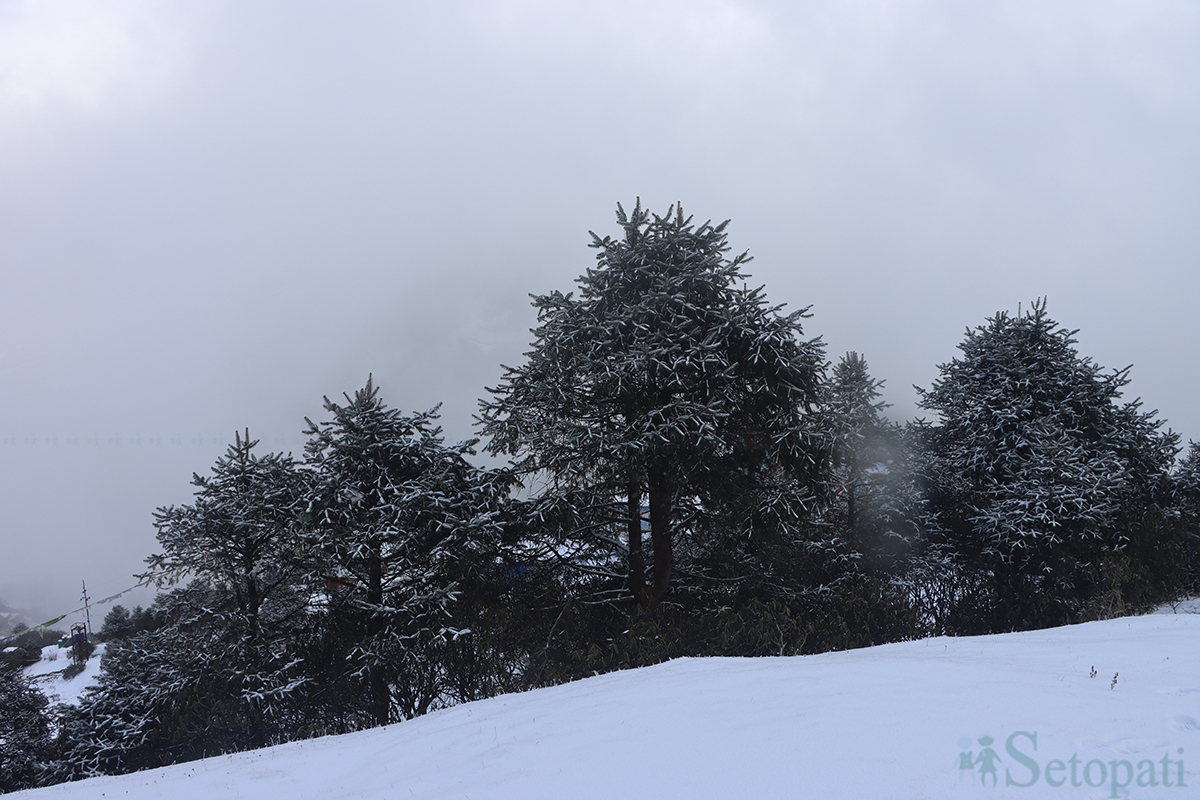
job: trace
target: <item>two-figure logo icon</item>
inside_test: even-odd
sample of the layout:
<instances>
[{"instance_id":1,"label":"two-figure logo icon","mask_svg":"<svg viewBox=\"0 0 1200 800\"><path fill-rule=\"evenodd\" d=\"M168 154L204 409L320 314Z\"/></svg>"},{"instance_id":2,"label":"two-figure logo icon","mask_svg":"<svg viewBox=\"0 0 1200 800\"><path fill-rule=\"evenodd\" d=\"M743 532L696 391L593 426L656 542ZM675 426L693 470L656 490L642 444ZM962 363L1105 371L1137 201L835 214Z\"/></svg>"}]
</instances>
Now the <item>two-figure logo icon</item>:
<instances>
[{"instance_id":1,"label":"two-figure logo icon","mask_svg":"<svg viewBox=\"0 0 1200 800\"><path fill-rule=\"evenodd\" d=\"M960 738L959 745L962 749L959 758L960 781L969 773L972 777L973 782L977 771L980 784L986 786L989 777L994 788L998 781L997 764L1001 759L991 746L995 742L992 737L986 734L977 739L977 743L981 748L977 754L973 751L971 739L964 737Z\"/></svg>"}]
</instances>

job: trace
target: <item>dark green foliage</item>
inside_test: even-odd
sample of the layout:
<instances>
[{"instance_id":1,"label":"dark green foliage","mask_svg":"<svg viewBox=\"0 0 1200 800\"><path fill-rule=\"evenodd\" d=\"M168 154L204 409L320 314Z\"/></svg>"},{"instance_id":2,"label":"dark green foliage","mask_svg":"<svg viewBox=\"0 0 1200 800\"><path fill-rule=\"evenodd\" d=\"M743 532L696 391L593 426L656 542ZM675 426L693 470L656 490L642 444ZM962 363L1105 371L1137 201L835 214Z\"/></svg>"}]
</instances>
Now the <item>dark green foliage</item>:
<instances>
[{"instance_id":1,"label":"dark green foliage","mask_svg":"<svg viewBox=\"0 0 1200 800\"><path fill-rule=\"evenodd\" d=\"M289 457L253 454L256 442L239 434L208 477L194 476L195 500L191 505L158 509L155 516L161 552L146 559L152 571L146 576L166 585L191 576L205 578L160 596L150 610L113 608L106 617L101 633L110 640L99 683L64 720L60 771L73 776L118 773L287 740L303 682L295 646L310 594L295 583L299 574L296 533L307 495L303 476Z\"/></svg>"},{"instance_id":2,"label":"dark green foliage","mask_svg":"<svg viewBox=\"0 0 1200 800\"><path fill-rule=\"evenodd\" d=\"M1177 441L1173 434L1158 434L1159 423L1136 402L1119 404L1120 389L1128 383L1127 369L1108 373L1075 352L1073 332L1062 329L1046 315L1044 302L1017 318L1001 312L968 335L961 345L962 357L940 367L941 377L922 396L921 407L938 413L940 422L928 431L927 477L933 524L939 538L958 562L993 575L995 617L991 629L1050 624L1079 618L1105 584L1104 568L1128 542L1130 533L1120 525L1123 514L1152 502L1164 483Z\"/></svg>"},{"instance_id":3,"label":"dark green foliage","mask_svg":"<svg viewBox=\"0 0 1200 800\"><path fill-rule=\"evenodd\" d=\"M98 636L102 641L109 641L126 638L134 633L131 612L122 605L118 604L113 606L103 619Z\"/></svg>"},{"instance_id":4,"label":"dark green foliage","mask_svg":"<svg viewBox=\"0 0 1200 800\"><path fill-rule=\"evenodd\" d=\"M74 661L62 671L62 676L64 680L71 680L81 674L86 668L86 660L82 661ZM93 654L89 651L88 658ZM94 645L92 651L94 653Z\"/></svg>"},{"instance_id":5,"label":"dark green foliage","mask_svg":"<svg viewBox=\"0 0 1200 800\"><path fill-rule=\"evenodd\" d=\"M225 455L217 460L210 476L194 475L195 501L190 505L159 508L154 515L161 552L146 559L151 571L144 576L163 585L177 583L181 578L202 575L215 582L218 588L228 593L227 618L231 636L241 641L247 656L304 609L306 598L296 596L292 588L302 571L297 549L297 534L308 505L307 477L288 455L270 454L261 457L252 452L258 441L251 440L247 431L244 437L239 433Z\"/></svg>"},{"instance_id":6,"label":"dark green foliage","mask_svg":"<svg viewBox=\"0 0 1200 800\"><path fill-rule=\"evenodd\" d=\"M173 733L177 722L176 702L199 676L181 662L201 654L193 643L165 631L110 643L102 660L102 669L98 684L83 695L79 706L65 710L59 738L55 780L70 780L105 774L119 774L186 760L187 754L176 751L187 746L183 736Z\"/></svg>"},{"instance_id":7,"label":"dark green foliage","mask_svg":"<svg viewBox=\"0 0 1200 800\"><path fill-rule=\"evenodd\" d=\"M1188 450L1164 488L1160 481L1152 487L1149 502L1131 503L1122 511L1121 526L1127 533L1128 542L1125 549L1129 561L1121 573L1121 589L1130 610L1141 610L1155 604L1200 594L1200 445L1190 441Z\"/></svg>"},{"instance_id":8,"label":"dark green foliage","mask_svg":"<svg viewBox=\"0 0 1200 800\"><path fill-rule=\"evenodd\" d=\"M821 482L827 458L807 414L818 400L823 366L822 344L800 338L804 310L783 314L766 303L761 289L746 289L741 266L749 260L745 254L729 259L725 223L695 225L677 206L661 218L642 209L639 203L629 215L618 205L621 238L592 236L598 264L579 279L579 297L558 292L534 298L539 323L527 364L507 371L491 402L482 402L481 424L491 452L513 455L520 474L547 481L540 518L556 525L577 558L606 573L623 575L624 590L642 606L662 599L675 570L675 546L697 533L696 521L731 495L755 492L762 478L784 472L792 481L792 496L807 503ZM643 528L650 536L650 553L643 547Z\"/></svg>"},{"instance_id":9,"label":"dark green foliage","mask_svg":"<svg viewBox=\"0 0 1200 800\"><path fill-rule=\"evenodd\" d=\"M236 603L227 591L199 581L159 596L154 609L171 620L164 627L110 643L104 655L99 683L84 694L80 706L65 713L61 737L60 778L122 773L287 741L297 698L293 695L302 682L294 662L288 662L286 653L259 653L256 659L245 658L240 630L229 624L229 613Z\"/></svg>"},{"instance_id":10,"label":"dark green foliage","mask_svg":"<svg viewBox=\"0 0 1200 800\"><path fill-rule=\"evenodd\" d=\"M64 671L64 677L69 678L73 675L81 673L87 662L96 650L96 646L94 642L81 639L74 642L71 648L71 655L72 665Z\"/></svg>"},{"instance_id":11,"label":"dark green foliage","mask_svg":"<svg viewBox=\"0 0 1200 800\"><path fill-rule=\"evenodd\" d=\"M541 683L556 683L614 670L642 667L681 657L734 656L741 657L788 656L868 646L903 639L912 628L912 617L902 598L878 579L861 576L842 585L838 593L762 601L756 598L735 606L705 610L684 608L672 602L626 614L609 606L573 604L563 610L546 648L539 653Z\"/></svg>"},{"instance_id":12,"label":"dark green foliage","mask_svg":"<svg viewBox=\"0 0 1200 800\"><path fill-rule=\"evenodd\" d=\"M27 680L16 665L0 663L0 794L38 786L42 779L45 763L49 758L51 742L46 698Z\"/></svg>"},{"instance_id":13,"label":"dark green foliage","mask_svg":"<svg viewBox=\"0 0 1200 800\"><path fill-rule=\"evenodd\" d=\"M335 694L377 724L422 714L442 701L444 670L436 654L466 631L453 615L456 595L478 582L496 560L498 540L498 509L509 486L504 478L475 468L466 460L474 441L445 446L433 411L407 416L385 406L371 380L342 406L326 399L325 407L333 419L319 425L310 422L306 461L315 474L310 504L312 523L303 536L310 568L325 585L323 663L333 665L318 681L333 681Z\"/></svg>"},{"instance_id":14,"label":"dark green foliage","mask_svg":"<svg viewBox=\"0 0 1200 800\"><path fill-rule=\"evenodd\" d=\"M98 636L101 641L114 641L124 639L142 632L156 630L165 622L162 618L155 615L151 609L145 609L138 605L132 612L120 604L113 606L103 619L102 626Z\"/></svg>"},{"instance_id":15,"label":"dark green foliage","mask_svg":"<svg viewBox=\"0 0 1200 800\"><path fill-rule=\"evenodd\" d=\"M833 498L821 517L846 537L850 547L863 556L862 568L877 572L891 572L901 569L920 537L917 519L921 513L922 499L909 465L909 447L902 429L886 420L881 413L888 406L878 398L883 382L871 378L865 359L851 351L835 365L822 408L823 420L832 441Z\"/></svg>"},{"instance_id":16,"label":"dark green foliage","mask_svg":"<svg viewBox=\"0 0 1200 800\"><path fill-rule=\"evenodd\" d=\"M147 558L151 571L145 576L163 584L194 576L213 582L209 588L178 593L164 609L172 622L159 639L175 647L199 649L214 663L194 700L199 715L206 698L214 703L213 716L243 714L245 740L258 747L285 736L272 722L300 698L289 698L302 686L296 645L311 595L304 586L298 534L309 503L308 477L289 456L253 453L257 442L247 434L235 436L235 441L213 467L211 476L194 476L195 498L193 504L158 509L154 517L162 552Z\"/></svg>"},{"instance_id":17,"label":"dark green foliage","mask_svg":"<svg viewBox=\"0 0 1200 800\"><path fill-rule=\"evenodd\" d=\"M1200 513L1200 442L1190 441L1187 451L1181 460L1173 477L1175 495L1182 508L1189 514L1195 514Z\"/></svg>"},{"instance_id":18,"label":"dark green foliage","mask_svg":"<svg viewBox=\"0 0 1200 800\"><path fill-rule=\"evenodd\" d=\"M838 465L846 469L847 475L839 475L845 484L848 480L861 479L861 471L884 460L888 454L879 447L878 436L887 425L881 414L888 405L879 399L883 381L872 379L865 359L854 351L848 353L834 366L823 406L832 435L834 446L833 457Z\"/></svg>"},{"instance_id":19,"label":"dark green foliage","mask_svg":"<svg viewBox=\"0 0 1200 800\"><path fill-rule=\"evenodd\" d=\"M54 771L56 779L120 773L321 734L346 732L517 685L503 671L500 641L467 629L497 612L495 577L500 500L507 490L507 481L469 465L470 443L444 447L431 413L406 418L384 407L371 383L346 408L326 402L335 420L309 429L312 437L305 466L279 455L255 456L253 439L239 435L208 478L195 477L196 502L158 510L156 520L162 552L148 559L154 578L166 582L197 575L206 579L162 595L148 612L113 609L104 624L111 641L99 684L64 719Z\"/></svg>"}]
</instances>

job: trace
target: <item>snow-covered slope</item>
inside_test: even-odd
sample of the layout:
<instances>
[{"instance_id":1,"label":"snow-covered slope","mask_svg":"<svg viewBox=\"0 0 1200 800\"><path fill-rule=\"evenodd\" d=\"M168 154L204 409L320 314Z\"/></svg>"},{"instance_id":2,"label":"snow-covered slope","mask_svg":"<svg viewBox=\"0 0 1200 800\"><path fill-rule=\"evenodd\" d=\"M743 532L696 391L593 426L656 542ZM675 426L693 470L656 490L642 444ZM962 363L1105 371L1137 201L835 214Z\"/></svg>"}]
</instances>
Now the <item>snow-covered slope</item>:
<instances>
[{"instance_id":1,"label":"snow-covered slope","mask_svg":"<svg viewBox=\"0 0 1200 800\"><path fill-rule=\"evenodd\" d=\"M77 705L84 690L95 682L100 673L100 661L106 645L98 644L94 652L84 666L83 671L69 679L65 679L62 674L65 669L71 665L71 650L52 645L42 648L41 660L25 669L25 673L52 704L61 703Z\"/></svg>"},{"instance_id":2,"label":"snow-covered slope","mask_svg":"<svg viewBox=\"0 0 1200 800\"><path fill-rule=\"evenodd\" d=\"M622 798L752 798L943 798L966 797L1071 798L1111 797L1200 798L1200 615L1180 613L1130 618L1027 633L956 639L942 638L798 658L760 659L685 659L650 668L602 676L563 686L469 704L382 729L292 744L115 778L104 778L28 792L31 798L170 798L180 800L244 797L266 800L369 798Z\"/></svg>"}]
</instances>

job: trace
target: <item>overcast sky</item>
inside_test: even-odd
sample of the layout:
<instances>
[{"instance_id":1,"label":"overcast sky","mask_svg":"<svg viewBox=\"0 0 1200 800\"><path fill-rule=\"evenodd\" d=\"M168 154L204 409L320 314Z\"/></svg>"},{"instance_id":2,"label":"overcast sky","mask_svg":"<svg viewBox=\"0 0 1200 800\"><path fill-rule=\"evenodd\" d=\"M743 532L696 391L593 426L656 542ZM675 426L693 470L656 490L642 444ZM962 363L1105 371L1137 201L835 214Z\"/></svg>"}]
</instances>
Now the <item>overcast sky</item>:
<instances>
[{"instance_id":1,"label":"overcast sky","mask_svg":"<svg viewBox=\"0 0 1200 800\"><path fill-rule=\"evenodd\" d=\"M864 354L900 420L915 415L913 384L928 386L970 327L997 311L1048 295L1050 316L1079 331L1080 351L1108 368L1134 364L1130 389L1187 438L1200 438L1198 339L1200 243L1200 8L1194 0L1107 2L705 2L173 2L128 0L0 0L0 599L50 615L71 609L85 579L94 599L128 588L154 546L153 509L190 500L192 472L205 472L242 427L270 450L301 452L304 415L323 420L321 398L361 387L372 372L386 402L407 412L441 403L450 439L468 438L476 401L527 348L535 317L527 294L569 289L594 258L587 232L615 233L614 207L638 197L659 213L677 199L699 219L730 220L730 244L755 256L748 269L772 302L813 309L805 333L824 337L831 359L851 349Z\"/></svg>"}]
</instances>

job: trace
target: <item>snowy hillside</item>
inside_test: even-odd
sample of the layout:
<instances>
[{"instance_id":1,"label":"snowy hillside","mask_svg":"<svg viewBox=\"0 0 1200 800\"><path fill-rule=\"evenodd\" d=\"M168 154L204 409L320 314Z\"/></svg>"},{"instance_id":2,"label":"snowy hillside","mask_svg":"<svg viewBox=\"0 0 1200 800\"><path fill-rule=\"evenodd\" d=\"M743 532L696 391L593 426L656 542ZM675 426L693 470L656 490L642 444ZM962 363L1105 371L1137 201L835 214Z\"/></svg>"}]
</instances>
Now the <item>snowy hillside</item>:
<instances>
[{"instance_id":1,"label":"snowy hillside","mask_svg":"<svg viewBox=\"0 0 1200 800\"><path fill-rule=\"evenodd\" d=\"M68 680L61 673L72 664L70 650L52 645L42 648L41 660L25 669L26 676L32 679L34 684L47 698L51 703L64 703L77 705L84 690L94 683L100 674L100 661L106 645L100 643L85 665L83 671Z\"/></svg>"},{"instance_id":2,"label":"snowy hillside","mask_svg":"<svg viewBox=\"0 0 1200 800\"><path fill-rule=\"evenodd\" d=\"M1200 614L1178 613L1108 621L1028 633L954 639L942 638L806 657L771 659L692 659L464 705L390 727L217 758L116 778L103 778L23 793L32 798L164 798L196 800L242 796L263 800L370 798L623 798L753 798L1102 798L1200 798Z\"/></svg>"}]
</instances>

